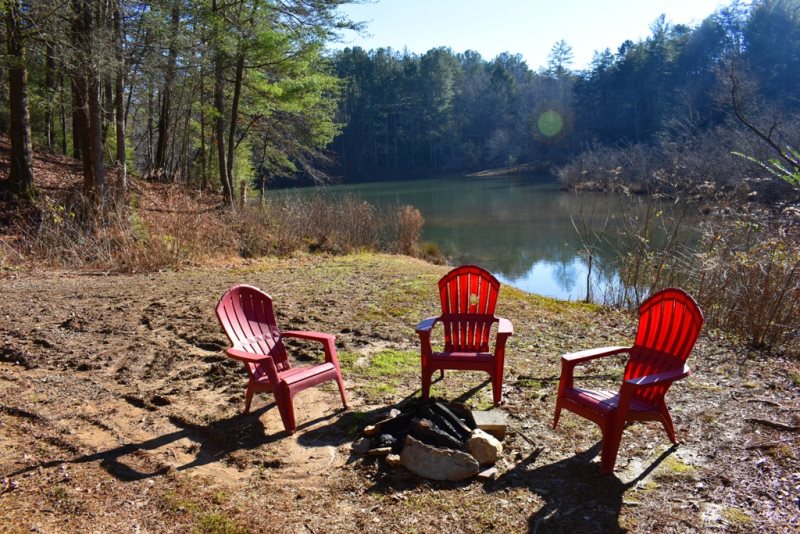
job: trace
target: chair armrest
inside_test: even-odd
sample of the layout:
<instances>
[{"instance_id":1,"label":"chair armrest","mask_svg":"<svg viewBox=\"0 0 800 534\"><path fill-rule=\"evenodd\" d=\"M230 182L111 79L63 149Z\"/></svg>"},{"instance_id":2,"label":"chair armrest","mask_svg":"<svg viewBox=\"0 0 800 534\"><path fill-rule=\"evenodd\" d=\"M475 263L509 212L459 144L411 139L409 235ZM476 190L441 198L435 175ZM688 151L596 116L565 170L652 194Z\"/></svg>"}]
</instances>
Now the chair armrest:
<instances>
[{"instance_id":1,"label":"chair armrest","mask_svg":"<svg viewBox=\"0 0 800 534\"><path fill-rule=\"evenodd\" d=\"M280 336L285 337L303 339L323 342L331 341L331 342L335 341L335 335L326 333L310 331L297 331L293 330L291 331L282 331Z\"/></svg>"},{"instance_id":2,"label":"chair armrest","mask_svg":"<svg viewBox=\"0 0 800 534\"><path fill-rule=\"evenodd\" d=\"M416 327L416 331L418 334L425 333L430 333L435 324L439 319L439 317L430 317L425 319L418 323Z\"/></svg>"},{"instance_id":3,"label":"chair armrest","mask_svg":"<svg viewBox=\"0 0 800 534\"><path fill-rule=\"evenodd\" d=\"M498 316L498 326L497 335L504 335L508 336L513 335L513 324L507 319Z\"/></svg>"},{"instance_id":4,"label":"chair armrest","mask_svg":"<svg viewBox=\"0 0 800 534\"><path fill-rule=\"evenodd\" d=\"M243 362L246 364L259 364L263 366L270 381L273 386L278 384L279 378L276 366L272 357L268 355L252 354L234 347L233 347L226 350L226 354L232 358ZM252 381L252 371L250 371Z\"/></svg>"},{"instance_id":5,"label":"chair armrest","mask_svg":"<svg viewBox=\"0 0 800 534\"><path fill-rule=\"evenodd\" d=\"M623 353L630 351L632 347L615 346L611 346L584 350L572 353L568 353L561 356L562 364L570 364L575 365L582 362L613 355Z\"/></svg>"},{"instance_id":6,"label":"chair armrest","mask_svg":"<svg viewBox=\"0 0 800 534\"><path fill-rule=\"evenodd\" d=\"M563 395L564 391L573 387L574 380L573 376L575 368L578 364L595 359L622 353L629 352L632 347L610 346L585 350L572 353L568 353L561 356L562 369L559 384L559 398Z\"/></svg>"},{"instance_id":7,"label":"chair armrest","mask_svg":"<svg viewBox=\"0 0 800 534\"><path fill-rule=\"evenodd\" d=\"M253 363L255 364L264 363L268 360L272 361L272 357L268 355L250 353L235 347L226 349L226 355L231 358L247 363Z\"/></svg>"},{"instance_id":8,"label":"chair armrest","mask_svg":"<svg viewBox=\"0 0 800 534\"><path fill-rule=\"evenodd\" d=\"M332 334L310 331L281 331L281 337L302 339L306 340L315 341L322 343L325 356L325 361L333 363L338 370L339 366L337 351L335 345L335 336Z\"/></svg>"},{"instance_id":9,"label":"chair armrest","mask_svg":"<svg viewBox=\"0 0 800 534\"><path fill-rule=\"evenodd\" d=\"M635 388L646 387L664 383L667 383L687 377L691 374L689 367L685 365L681 368L677 368L651 375L647 375L639 378L625 380L624 385Z\"/></svg>"}]
</instances>

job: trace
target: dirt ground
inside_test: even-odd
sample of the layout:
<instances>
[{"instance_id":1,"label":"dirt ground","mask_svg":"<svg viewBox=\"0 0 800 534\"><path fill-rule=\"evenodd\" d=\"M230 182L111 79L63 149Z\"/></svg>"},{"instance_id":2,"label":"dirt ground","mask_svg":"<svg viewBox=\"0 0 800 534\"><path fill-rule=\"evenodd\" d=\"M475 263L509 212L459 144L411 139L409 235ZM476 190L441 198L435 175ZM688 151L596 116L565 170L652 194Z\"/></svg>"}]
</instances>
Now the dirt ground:
<instances>
[{"instance_id":1,"label":"dirt ground","mask_svg":"<svg viewBox=\"0 0 800 534\"><path fill-rule=\"evenodd\" d=\"M580 532L800 531L800 365L796 359L750 352L718 332L705 330L689 362L695 374L672 387L668 399L682 445L673 448L658 423L635 425L625 431L614 477L598 474L599 431L589 422L565 412L557 432L551 428L560 353L629 341L634 331L630 317L620 312L544 299L503 287L497 313L514 322L505 375L504 397L511 424L496 479L443 483L421 480L402 468L353 456L349 447L362 428L408 397L419 396L416 321L436 313L435 281L448 269L412 259L379 255L303 256L140 275L7 271L0 273L0 532L459 532ZM224 358L227 341L212 311L220 295L234 283L250 283L273 295L280 327L335 333L351 406L344 412L332 383L300 393L296 399L299 431L287 436L270 395L257 394L251 415L242 415L246 377L238 362ZM432 393L484 409L491 399L490 389L480 373L449 373ZM619 380L622 360L582 367L583 384ZM299 363L318 354L313 343L291 345Z\"/></svg>"}]
</instances>

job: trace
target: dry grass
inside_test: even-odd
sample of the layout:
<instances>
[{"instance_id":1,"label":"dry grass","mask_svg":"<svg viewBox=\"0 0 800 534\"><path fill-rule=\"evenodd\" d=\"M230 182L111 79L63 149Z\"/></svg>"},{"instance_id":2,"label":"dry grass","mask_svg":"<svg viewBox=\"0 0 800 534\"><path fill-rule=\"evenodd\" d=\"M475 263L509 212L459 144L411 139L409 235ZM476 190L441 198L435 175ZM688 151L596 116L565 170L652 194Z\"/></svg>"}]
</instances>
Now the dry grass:
<instances>
[{"instance_id":1,"label":"dry grass","mask_svg":"<svg viewBox=\"0 0 800 534\"><path fill-rule=\"evenodd\" d=\"M137 272L180 268L201 263L211 258L238 255L247 258L288 254L299 251L325 252L340 254L361 251L382 251L415 256L419 254L418 241L424 221L418 210L408 205L382 211L354 196L335 199L321 195L304 198L284 198L269 202L266 206L252 206L231 210L220 205L218 197L187 192L184 188L136 181L124 202L111 203L98 215L89 215L88 201L74 188L53 192L44 192L5 229L0 263L24 263L66 268L95 269L119 272Z\"/></svg>"},{"instance_id":2,"label":"dry grass","mask_svg":"<svg viewBox=\"0 0 800 534\"><path fill-rule=\"evenodd\" d=\"M596 301L636 309L647 296L664 287L681 287L694 296L704 311L708 325L747 339L753 348L800 354L800 217L796 208L789 207L782 210L733 200L716 202L714 210L694 201L667 202L662 197L640 197L638 208L619 209L619 225L600 227L588 217L579 218L577 227L590 229L580 233L585 252L593 253L598 268L619 273L619 280L593 296ZM595 254L602 244L607 253Z\"/></svg>"}]
</instances>

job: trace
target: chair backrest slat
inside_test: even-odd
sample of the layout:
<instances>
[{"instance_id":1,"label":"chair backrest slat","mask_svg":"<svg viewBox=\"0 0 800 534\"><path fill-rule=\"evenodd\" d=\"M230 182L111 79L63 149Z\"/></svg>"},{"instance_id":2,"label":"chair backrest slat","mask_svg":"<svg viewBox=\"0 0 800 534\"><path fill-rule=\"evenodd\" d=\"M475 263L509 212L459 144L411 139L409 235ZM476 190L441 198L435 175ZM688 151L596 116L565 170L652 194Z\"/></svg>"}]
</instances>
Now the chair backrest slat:
<instances>
[{"instance_id":1,"label":"chair backrest slat","mask_svg":"<svg viewBox=\"0 0 800 534\"><path fill-rule=\"evenodd\" d=\"M221 298L216 308L216 312L222 326L231 343L250 353L257 354L271 355L279 371L289 367L286 352L281 340L274 314L271 297L252 286L246 285L238 285L229 289ZM249 364L247 366L251 373L259 374L263 371L257 365Z\"/></svg>"},{"instance_id":2,"label":"chair backrest slat","mask_svg":"<svg viewBox=\"0 0 800 534\"><path fill-rule=\"evenodd\" d=\"M641 305L639 312L639 325L633 349L625 371L625 379L636 378L669 370L683 366L691 352L699 335L704 320L702 312L693 298L680 289L668 288L654 294ZM661 402L669 386L655 386L650 388L641 388L637 390L636 396L650 402Z\"/></svg>"},{"instance_id":3,"label":"chair backrest slat","mask_svg":"<svg viewBox=\"0 0 800 534\"><path fill-rule=\"evenodd\" d=\"M472 265L465 265L454 269L439 281L440 299L442 310L441 320L444 328L445 351L484 352L488 351L492 324L497 321L494 315L500 284L496 278L482 268Z\"/></svg>"}]
</instances>

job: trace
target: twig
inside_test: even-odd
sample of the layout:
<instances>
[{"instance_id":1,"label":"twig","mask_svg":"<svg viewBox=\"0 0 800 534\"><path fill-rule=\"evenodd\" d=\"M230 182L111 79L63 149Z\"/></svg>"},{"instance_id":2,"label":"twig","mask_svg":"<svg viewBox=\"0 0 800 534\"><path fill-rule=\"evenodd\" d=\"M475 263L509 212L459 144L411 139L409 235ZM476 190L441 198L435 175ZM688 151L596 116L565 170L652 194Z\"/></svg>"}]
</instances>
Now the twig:
<instances>
[{"instance_id":1,"label":"twig","mask_svg":"<svg viewBox=\"0 0 800 534\"><path fill-rule=\"evenodd\" d=\"M751 423L764 425L775 429L780 430L795 432L800 430L800 426L789 425L782 423L763 419L755 418L749 418L745 420Z\"/></svg>"},{"instance_id":2,"label":"twig","mask_svg":"<svg viewBox=\"0 0 800 534\"><path fill-rule=\"evenodd\" d=\"M783 406L777 402L768 399L750 398L752 399L747 399L742 402L761 403L771 406L783 409Z\"/></svg>"},{"instance_id":3,"label":"twig","mask_svg":"<svg viewBox=\"0 0 800 534\"><path fill-rule=\"evenodd\" d=\"M519 430L509 425L508 430L521 437L530 444L536 446L537 446L537 443L536 443L532 440L526 436Z\"/></svg>"},{"instance_id":4,"label":"twig","mask_svg":"<svg viewBox=\"0 0 800 534\"><path fill-rule=\"evenodd\" d=\"M754 450L758 449L763 450L767 450L774 449L781 445L781 443L771 442L764 443L759 443L747 446L745 450Z\"/></svg>"}]
</instances>

